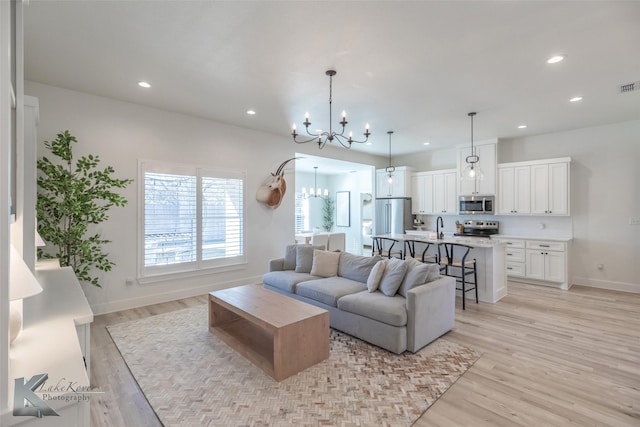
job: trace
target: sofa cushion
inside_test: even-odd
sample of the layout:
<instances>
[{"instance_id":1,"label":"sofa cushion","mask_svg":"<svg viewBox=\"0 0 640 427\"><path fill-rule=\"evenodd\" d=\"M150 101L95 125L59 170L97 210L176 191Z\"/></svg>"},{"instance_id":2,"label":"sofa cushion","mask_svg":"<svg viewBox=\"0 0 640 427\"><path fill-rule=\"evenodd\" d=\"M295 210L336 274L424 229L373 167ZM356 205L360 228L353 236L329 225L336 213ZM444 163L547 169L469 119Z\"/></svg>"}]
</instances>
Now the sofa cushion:
<instances>
[{"instance_id":1,"label":"sofa cushion","mask_svg":"<svg viewBox=\"0 0 640 427\"><path fill-rule=\"evenodd\" d=\"M407 321L406 299L399 295L389 297L378 291L372 293L365 291L354 294L346 295L338 300L338 308L344 311L359 315L391 325L400 327L406 325Z\"/></svg>"},{"instance_id":2,"label":"sofa cushion","mask_svg":"<svg viewBox=\"0 0 640 427\"><path fill-rule=\"evenodd\" d=\"M314 250L313 255L313 261L311 270L311 274L315 276L326 277L332 277L337 275L340 253L327 251Z\"/></svg>"},{"instance_id":3,"label":"sofa cushion","mask_svg":"<svg viewBox=\"0 0 640 427\"><path fill-rule=\"evenodd\" d=\"M385 269L386 264L384 260L379 260L374 266L371 271L367 281L367 288L369 292L375 292L378 288Z\"/></svg>"},{"instance_id":4,"label":"sofa cushion","mask_svg":"<svg viewBox=\"0 0 640 427\"><path fill-rule=\"evenodd\" d=\"M306 297L333 307L337 307L337 301L342 297L349 294L360 292L367 289L364 283L340 277L332 277L328 278L322 278L315 280L302 282L296 285L295 294Z\"/></svg>"},{"instance_id":5,"label":"sofa cushion","mask_svg":"<svg viewBox=\"0 0 640 427\"><path fill-rule=\"evenodd\" d=\"M385 273L384 273L379 286L380 291L387 296L394 296L398 290L407 271L407 265L403 260L396 258L391 258L386 261Z\"/></svg>"},{"instance_id":6,"label":"sofa cushion","mask_svg":"<svg viewBox=\"0 0 640 427\"><path fill-rule=\"evenodd\" d=\"M296 285L299 283L310 280L319 279L319 277L313 276L307 273L297 273L291 270L285 271L275 271L264 274L262 279L263 283L283 290L291 293L295 293Z\"/></svg>"},{"instance_id":7,"label":"sofa cushion","mask_svg":"<svg viewBox=\"0 0 640 427\"><path fill-rule=\"evenodd\" d=\"M407 258L405 261L408 267L407 272L398 290L398 294L406 297L407 292L414 287L424 284L439 277L439 266L436 264L425 264L413 258Z\"/></svg>"},{"instance_id":8,"label":"sofa cushion","mask_svg":"<svg viewBox=\"0 0 640 427\"><path fill-rule=\"evenodd\" d=\"M354 255L347 252L341 252L338 269L338 276L342 277L363 283L366 283L372 268L378 261L383 258L378 255L369 257Z\"/></svg>"}]
</instances>

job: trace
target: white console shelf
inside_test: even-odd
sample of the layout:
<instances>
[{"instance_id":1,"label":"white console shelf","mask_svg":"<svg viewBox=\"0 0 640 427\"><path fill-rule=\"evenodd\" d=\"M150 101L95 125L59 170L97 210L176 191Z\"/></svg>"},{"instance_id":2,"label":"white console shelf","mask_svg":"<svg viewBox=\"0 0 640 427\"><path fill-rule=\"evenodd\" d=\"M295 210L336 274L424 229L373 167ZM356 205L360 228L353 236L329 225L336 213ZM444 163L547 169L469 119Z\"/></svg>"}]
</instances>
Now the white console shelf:
<instances>
[{"instance_id":1,"label":"white console shelf","mask_svg":"<svg viewBox=\"0 0 640 427\"><path fill-rule=\"evenodd\" d=\"M81 392L90 390L90 365L90 324L93 320L93 314L82 289L71 267L61 268L49 262L36 265L36 276L43 289L42 293L24 300L24 328L10 347L9 387L10 394L9 405L13 409L14 379L23 377L27 380L37 374L48 374L48 378L43 387L47 389L57 386L63 388L66 394L56 394L56 396L67 396L68 400L60 397L56 400L44 398L42 399L61 416L46 416L41 419L29 416L13 416L11 412L3 416L2 425L37 426L90 426L89 398L90 394ZM78 393L68 390L69 383ZM44 391L35 393L42 398Z\"/></svg>"}]
</instances>

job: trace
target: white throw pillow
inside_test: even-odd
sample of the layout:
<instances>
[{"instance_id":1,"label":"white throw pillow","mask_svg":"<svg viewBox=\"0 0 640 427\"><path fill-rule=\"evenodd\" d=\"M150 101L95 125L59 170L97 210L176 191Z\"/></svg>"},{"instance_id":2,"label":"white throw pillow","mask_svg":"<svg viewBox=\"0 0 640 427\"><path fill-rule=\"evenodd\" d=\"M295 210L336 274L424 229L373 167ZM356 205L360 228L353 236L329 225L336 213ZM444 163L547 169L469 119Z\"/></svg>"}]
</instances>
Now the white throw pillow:
<instances>
[{"instance_id":1,"label":"white throw pillow","mask_svg":"<svg viewBox=\"0 0 640 427\"><path fill-rule=\"evenodd\" d=\"M375 292L378 288L381 280L384 273L386 264L384 260L380 260L375 264L370 273L367 282L367 286L368 292Z\"/></svg>"},{"instance_id":2,"label":"white throw pillow","mask_svg":"<svg viewBox=\"0 0 640 427\"><path fill-rule=\"evenodd\" d=\"M332 277L337 275L340 256L339 252L324 251L318 250L314 250L313 257L313 262L310 274L314 276L325 277Z\"/></svg>"}]
</instances>

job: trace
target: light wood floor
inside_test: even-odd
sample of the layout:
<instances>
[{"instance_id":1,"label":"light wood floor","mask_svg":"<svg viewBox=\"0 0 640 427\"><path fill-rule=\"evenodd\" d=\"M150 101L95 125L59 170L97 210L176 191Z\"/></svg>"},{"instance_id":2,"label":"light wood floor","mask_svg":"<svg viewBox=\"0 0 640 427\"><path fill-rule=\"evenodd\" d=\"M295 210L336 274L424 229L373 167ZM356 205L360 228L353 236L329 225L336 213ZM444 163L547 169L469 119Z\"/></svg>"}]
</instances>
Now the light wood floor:
<instances>
[{"instance_id":1,"label":"light wood floor","mask_svg":"<svg viewBox=\"0 0 640 427\"><path fill-rule=\"evenodd\" d=\"M473 348L482 353L481 358L416 422L415 427L456 426L640 426L640 295L629 294L575 286L569 291L510 282L508 296L496 304L468 303L466 312L456 308L456 328L446 335L446 339ZM202 296L96 317L91 329L92 345L91 352L92 384L105 392L100 399L91 399L92 426L161 426L159 422L133 379L104 326L206 303L206 297Z\"/></svg>"}]
</instances>

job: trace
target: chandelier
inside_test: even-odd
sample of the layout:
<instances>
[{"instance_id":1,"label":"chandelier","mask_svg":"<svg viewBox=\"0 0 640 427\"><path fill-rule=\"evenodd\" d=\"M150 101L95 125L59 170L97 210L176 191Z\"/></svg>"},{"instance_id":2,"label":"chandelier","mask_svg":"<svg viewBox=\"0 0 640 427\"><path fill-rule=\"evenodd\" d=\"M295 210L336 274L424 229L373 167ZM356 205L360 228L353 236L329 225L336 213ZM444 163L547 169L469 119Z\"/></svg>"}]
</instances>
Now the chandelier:
<instances>
[{"instance_id":1,"label":"chandelier","mask_svg":"<svg viewBox=\"0 0 640 427\"><path fill-rule=\"evenodd\" d=\"M479 156L475 154L473 143L473 119L477 112L471 112L467 114L471 119L471 155L467 156L465 160L467 164L463 171L462 170L461 180L472 180L478 179L482 180L484 176L483 172L477 163L479 162Z\"/></svg>"},{"instance_id":2,"label":"chandelier","mask_svg":"<svg viewBox=\"0 0 640 427\"><path fill-rule=\"evenodd\" d=\"M385 169L388 175L388 180L389 184L391 184L393 180L393 172L395 172L395 168L391 163L391 135L395 132L391 131L386 132L389 136L389 164Z\"/></svg>"},{"instance_id":3,"label":"chandelier","mask_svg":"<svg viewBox=\"0 0 640 427\"><path fill-rule=\"evenodd\" d=\"M347 123L345 110L342 113L342 120L338 123L343 127L340 133L333 131L332 124L332 79L336 74L336 70L327 70L325 74L330 77L329 94L329 130L318 130L316 134L309 132L309 113L305 113L305 121L303 122L306 132L312 138L306 139L297 139L300 135L296 133L296 125L294 124L292 128L292 134L294 142L301 144L311 142L316 142L321 150L327 143L331 143L335 140L345 148L350 149L352 143L365 143L370 135L368 123L366 125L364 134L365 139L361 141L355 140L351 131L348 136L345 133L345 127Z\"/></svg>"},{"instance_id":4,"label":"chandelier","mask_svg":"<svg viewBox=\"0 0 640 427\"><path fill-rule=\"evenodd\" d=\"M324 196L329 196L329 190L325 188L324 190L317 186L317 171L318 167L314 165L314 187L310 188L308 194L305 187L302 187L301 191L305 199L311 197L315 197L313 198Z\"/></svg>"}]
</instances>

